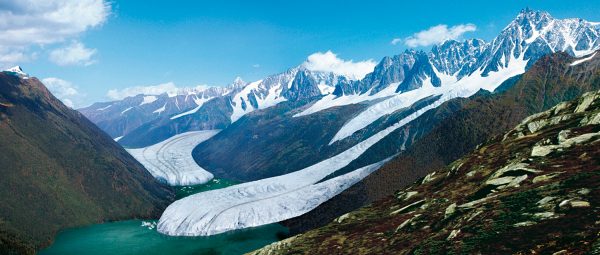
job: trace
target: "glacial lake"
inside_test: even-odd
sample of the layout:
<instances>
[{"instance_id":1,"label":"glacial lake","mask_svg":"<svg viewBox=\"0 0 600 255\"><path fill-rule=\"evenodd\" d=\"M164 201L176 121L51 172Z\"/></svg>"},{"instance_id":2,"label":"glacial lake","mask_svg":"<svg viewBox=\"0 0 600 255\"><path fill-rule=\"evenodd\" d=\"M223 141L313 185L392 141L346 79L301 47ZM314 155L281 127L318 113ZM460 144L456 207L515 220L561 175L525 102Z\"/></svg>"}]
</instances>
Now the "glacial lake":
<instances>
[{"instance_id":1,"label":"glacial lake","mask_svg":"<svg viewBox=\"0 0 600 255\"><path fill-rule=\"evenodd\" d=\"M279 224L272 224L259 227L229 232L207 237L174 237L162 235L156 231L157 220L128 220L94 225L64 230L58 234L53 245L40 252L41 255L56 255L85 254L94 255L106 254L119 255L140 254L149 255L170 254L177 255L200 254L242 254L254 250L281 239L288 234L288 229ZM223 188L236 183L216 179L202 185L179 187L177 191L178 199L185 196L213 189Z\"/></svg>"}]
</instances>

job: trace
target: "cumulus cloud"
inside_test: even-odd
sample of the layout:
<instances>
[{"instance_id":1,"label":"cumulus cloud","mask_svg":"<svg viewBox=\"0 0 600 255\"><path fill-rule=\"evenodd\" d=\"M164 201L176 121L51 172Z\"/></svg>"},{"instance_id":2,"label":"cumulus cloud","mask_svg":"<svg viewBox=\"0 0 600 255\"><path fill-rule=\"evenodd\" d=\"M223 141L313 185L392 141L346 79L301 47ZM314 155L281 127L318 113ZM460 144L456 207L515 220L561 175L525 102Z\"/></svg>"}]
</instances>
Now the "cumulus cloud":
<instances>
[{"instance_id":1,"label":"cumulus cloud","mask_svg":"<svg viewBox=\"0 0 600 255\"><path fill-rule=\"evenodd\" d=\"M69 39L75 38L83 32L103 24L111 12L111 7L109 2L105 0L5 0L0 2L0 60L3 60L3 64L19 62L27 60L24 56L30 55L29 48L34 45L46 45L63 42Z\"/></svg>"},{"instance_id":2,"label":"cumulus cloud","mask_svg":"<svg viewBox=\"0 0 600 255\"><path fill-rule=\"evenodd\" d=\"M63 48L59 48L51 51L49 57L50 61L62 66L71 65L78 65L87 66L92 64L96 62L92 58L96 53L96 49L91 49L87 48L80 42L75 41L67 46Z\"/></svg>"},{"instance_id":3,"label":"cumulus cloud","mask_svg":"<svg viewBox=\"0 0 600 255\"><path fill-rule=\"evenodd\" d=\"M355 62L352 60L344 60L337 57L337 55L330 51L324 52L326 53L318 52L310 55L302 65L309 70L313 71L332 72L339 75L343 75L350 79L356 80L361 79L367 74L373 71L376 64L376 62L371 59L364 61Z\"/></svg>"},{"instance_id":4,"label":"cumulus cloud","mask_svg":"<svg viewBox=\"0 0 600 255\"><path fill-rule=\"evenodd\" d=\"M462 24L450 27L444 24L440 24L414 34L404 39L405 45L411 47L427 46L440 43L452 39L456 39L462 36L464 33L469 32L476 31L477 27L473 24ZM392 41L392 44L396 39L400 40L397 38Z\"/></svg>"},{"instance_id":5,"label":"cumulus cloud","mask_svg":"<svg viewBox=\"0 0 600 255\"><path fill-rule=\"evenodd\" d=\"M140 86L130 87L122 89L113 89L108 91L107 96L108 97L113 100L119 100L123 99L127 97L135 96L140 94L151 95L159 95L164 93L171 94L177 93L178 89L176 85L172 82L168 82L162 84L150 86Z\"/></svg>"},{"instance_id":6,"label":"cumulus cloud","mask_svg":"<svg viewBox=\"0 0 600 255\"><path fill-rule=\"evenodd\" d=\"M0 54L0 63L18 63L28 61L35 58L35 54L28 55L22 52L8 52L4 54ZM5 69L9 66L3 66L3 69Z\"/></svg>"},{"instance_id":7,"label":"cumulus cloud","mask_svg":"<svg viewBox=\"0 0 600 255\"><path fill-rule=\"evenodd\" d=\"M403 40L399 38L395 38L390 42L392 45L396 45L402 41Z\"/></svg>"},{"instance_id":8,"label":"cumulus cloud","mask_svg":"<svg viewBox=\"0 0 600 255\"><path fill-rule=\"evenodd\" d=\"M81 101L83 95L78 91L77 87L70 82L59 78L53 77L42 79L42 81L45 85L52 93L56 97L60 100L66 105L72 108L75 108L74 101L77 102Z\"/></svg>"}]
</instances>

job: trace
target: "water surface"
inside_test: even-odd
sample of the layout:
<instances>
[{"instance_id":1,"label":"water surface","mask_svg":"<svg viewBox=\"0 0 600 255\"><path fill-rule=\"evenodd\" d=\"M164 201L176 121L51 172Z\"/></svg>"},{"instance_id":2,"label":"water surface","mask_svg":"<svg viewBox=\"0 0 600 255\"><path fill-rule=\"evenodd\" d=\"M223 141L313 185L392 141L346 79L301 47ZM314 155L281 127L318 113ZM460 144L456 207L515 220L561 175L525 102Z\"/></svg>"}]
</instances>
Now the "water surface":
<instances>
[{"instance_id":1,"label":"water surface","mask_svg":"<svg viewBox=\"0 0 600 255\"><path fill-rule=\"evenodd\" d=\"M156 231L157 220L142 221L138 220L130 220L109 223L99 224L65 230L58 235L53 245L38 254L45 255L60 255L81 254L98 255L102 254L121 255L140 254L149 255L170 254L177 255L200 254L242 254L259 248L276 241L288 234L288 229L278 224L273 224L206 237L173 237L162 235ZM178 187L177 199L196 193L231 186L235 182L219 179L215 179L206 184L200 185Z\"/></svg>"}]
</instances>

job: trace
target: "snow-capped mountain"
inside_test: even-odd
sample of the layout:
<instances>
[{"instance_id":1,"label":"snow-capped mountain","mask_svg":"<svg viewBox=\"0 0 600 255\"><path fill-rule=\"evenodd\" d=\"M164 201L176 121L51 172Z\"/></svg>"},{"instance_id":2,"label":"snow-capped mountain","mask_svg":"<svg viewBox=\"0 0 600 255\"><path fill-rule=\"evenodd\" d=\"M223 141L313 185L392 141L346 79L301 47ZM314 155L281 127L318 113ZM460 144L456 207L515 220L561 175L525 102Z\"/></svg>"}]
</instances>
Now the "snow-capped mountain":
<instances>
[{"instance_id":1,"label":"snow-capped mountain","mask_svg":"<svg viewBox=\"0 0 600 255\"><path fill-rule=\"evenodd\" d=\"M28 74L24 72L22 68L20 66L16 66L3 70L3 72L11 73L25 78L29 76Z\"/></svg>"},{"instance_id":2,"label":"snow-capped mountain","mask_svg":"<svg viewBox=\"0 0 600 255\"><path fill-rule=\"evenodd\" d=\"M331 73L311 71L302 65L248 84L239 78L226 88L212 88L201 92L190 90L179 95L140 95L119 101L95 104L80 111L114 137L149 135L160 131L151 131L166 125L171 127L160 129L163 134L155 137L163 139L182 132L205 129L224 128L250 112L271 107L286 101L302 101L310 105L294 116L304 116L333 107L361 103L374 104L341 129L331 142L341 140L384 116L430 96L444 95L436 105L453 98L470 96L480 89L493 90L508 78L522 73L539 58L549 53L563 51L575 56L583 56L600 48L600 24L579 19L555 19L546 12L525 9L489 43L477 38L463 41L450 40L432 47L431 52L408 50L398 55L383 58L370 74L359 81Z\"/></svg>"},{"instance_id":3,"label":"snow-capped mountain","mask_svg":"<svg viewBox=\"0 0 600 255\"><path fill-rule=\"evenodd\" d=\"M129 132L150 121L163 117L167 117L175 119L190 114L197 112L205 103L214 98L229 93L232 88L214 87L199 87L195 88L184 88L172 94L165 93L158 95L137 95L133 97L128 97L122 100L110 102L96 103L87 107L78 110L95 123L106 132L114 138L118 138Z\"/></svg>"},{"instance_id":4,"label":"snow-capped mountain","mask_svg":"<svg viewBox=\"0 0 600 255\"><path fill-rule=\"evenodd\" d=\"M376 94L391 85L397 86L396 92L404 92L421 87L427 79L435 86L452 83L480 71L483 78L491 72L496 72L513 64L512 59L521 59L530 65L544 55L555 52L563 51L577 57L588 55L600 47L600 22L589 22L582 19L555 19L547 12L524 9L518 15L496 38L489 42L478 39L472 39L461 42L453 40L449 40L439 45L433 46L430 53L408 50L401 54L391 57L384 57L373 72L360 81L352 83L342 83L336 88L335 95L339 96L353 94Z\"/></svg>"},{"instance_id":5,"label":"snow-capped mountain","mask_svg":"<svg viewBox=\"0 0 600 255\"><path fill-rule=\"evenodd\" d=\"M355 170L377 162L373 150L381 157L389 157L404 150L420 139L445 117L445 112L435 118L422 118L425 113L453 99L470 97L483 90L493 92L511 78L523 74L539 59L548 54L561 51L584 60L586 55L600 48L600 24L577 19L555 19L545 12L525 9L490 42L477 39L462 41L450 40L433 47L431 51L407 50L398 55L383 58L370 74L359 80L353 80L328 73L312 72L302 65L248 84L238 80L229 88L229 92L214 98L203 104L196 112L173 119L178 113L154 119L127 133L120 143L129 146L146 146L187 131L214 129L224 129L220 133L196 147L192 153L196 162L209 172L249 173L243 181L254 181L260 168L269 170L260 177L273 177L267 182L254 182L222 191L238 194L240 189L247 187L258 192L233 199L228 195L222 197L225 201L216 203L210 198L202 196L177 204L161 221L159 229L169 234L194 235L214 234L226 229L234 229L282 220L274 215L297 216L306 209L310 201L297 207L297 193L288 193L295 188L305 188L337 178L331 176L347 170ZM310 181L296 179L287 186L280 183L276 177L291 173L304 174L308 168ZM273 161L287 162L290 158L302 158L303 162L297 162L292 166L274 167ZM260 141L276 145L251 151ZM283 138L299 136L310 137L310 142ZM247 160L248 164L237 168L228 163ZM215 206L192 211L198 204L209 204ZM323 120L342 120L329 127ZM277 193L278 197L269 197L271 203L261 198ZM219 224L212 224L211 218L219 218ZM211 161L211 167L205 167L207 159ZM202 148L212 148L208 152Z\"/></svg>"},{"instance_id":6,"label":"snow-capped mountain","mask_svg":"<svg viewBox=\"0 0 600 255\"><path fill-rule=\"evenodd\" d=\"M329 72L311 71L301 65L279 74L269 76L264 79L250 83L236 91L233 92L231 98L231 104L233 111L231 115L231 121L234 122L244 115L255 110L268 108L284 101L295 101L313 98L323 95L330 94L339 82L349 80L346 77Z\"/></svg>"},{"instance_id":7,"label":"snow-capped mountain","mask_svg":"<svg viewBox=\"0 0 600 255\"><path fill-rule=\"evenodd\" d=\"M482 40L474 39L461 42L449 40L432 48L430 53L408 50L399 55L383 58L372 73L367 75L363 80L349 83L339 83L332 96L326 96L296 116L303 116L336 106L352 104L384 98L382 102L376 103L347 123L335 136L331 143L341 140L364 128L381 117L411 105L429 96L441 96L440 100L433 103L438 105L455 97L469 97L481 89L492 91L509 78L522 73L539 58L550 53L561 51L577 57L587 55L600 48L600 23L589 22L581 19L555 19L546 12L525 9L489 43Z\"/></svg>"},{"instance_id":8,"label":"snow-capped mountain","mask_svg":"<svg viewBox=\"0 0 600 255\"><path fill-rule=\"evenodd\" d=\"M156 95L139 95L112 102L97 103L79 110L117 140L125 138L122 142L131 146L147 145L158 142L176 134L194 130L221 129L236 121L245 115L256 110L265 109L286 101L296 102L330 94L338 83L349 81L346 77L328 72L312 71L302 65L278 74L268 76L258 81L248 83L237 77L228 87L208 87L180 89L177 93Z\"/></svg>"}]
</instances>

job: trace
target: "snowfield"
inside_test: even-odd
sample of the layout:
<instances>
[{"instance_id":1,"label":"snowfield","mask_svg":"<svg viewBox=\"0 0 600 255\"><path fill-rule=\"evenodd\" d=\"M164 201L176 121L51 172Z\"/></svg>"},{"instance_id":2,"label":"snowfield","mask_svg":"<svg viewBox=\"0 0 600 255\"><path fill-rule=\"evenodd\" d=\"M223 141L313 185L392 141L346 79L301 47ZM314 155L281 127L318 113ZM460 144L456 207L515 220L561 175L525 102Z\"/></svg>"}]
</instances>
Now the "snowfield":
<instances>
[{"instance_id":1,"label":"snowfield","mask_svg":"<svg viewBox=\"0 0 600 255\"><path fill-rule=\"evenodd\" d=\"M592 59L593 59L596 54L596 52L594 52L594 53L587 57L581 59L575 60L572 64L571 62L570 66L575 66L588 61Z\"/></svg>"},{"instance_id":2,"label":"snowfield","mask_svg":"<svg viewBox=\"0 0 600 255\"><path fill-rule=\"evenodd\" d=\"M202 131L195 131L183 133L172 137L162 142L147 147L136 149L127 149L128 152L136 159L156 178L173 186L203 184L213 179L213 175L209 172L197 165L191 154L192 150L199 144L210 138L219 132L219 130L204 130Z\"/></svg>"}]
</instances>

